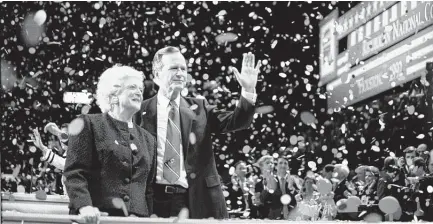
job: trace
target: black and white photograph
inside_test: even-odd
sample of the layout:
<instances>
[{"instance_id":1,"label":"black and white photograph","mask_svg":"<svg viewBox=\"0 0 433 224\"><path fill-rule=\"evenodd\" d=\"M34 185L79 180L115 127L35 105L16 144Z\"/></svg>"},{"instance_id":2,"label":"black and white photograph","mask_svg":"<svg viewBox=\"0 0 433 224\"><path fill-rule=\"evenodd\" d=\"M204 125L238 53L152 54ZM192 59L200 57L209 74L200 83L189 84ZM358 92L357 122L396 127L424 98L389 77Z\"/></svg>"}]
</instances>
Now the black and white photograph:
<instances>
[{"instance_id":1,"label":"black and white photograph","mask_svg":"<svg viewBox=\"0 0 433 224\"><path fill-rule=\"evenodd\" d=\"M1 42L0 125L1 173L1 224L107 223L238 223L433 222L433 2L427 1L22 1L0 1Z\"/></svg>"}]
</instances>

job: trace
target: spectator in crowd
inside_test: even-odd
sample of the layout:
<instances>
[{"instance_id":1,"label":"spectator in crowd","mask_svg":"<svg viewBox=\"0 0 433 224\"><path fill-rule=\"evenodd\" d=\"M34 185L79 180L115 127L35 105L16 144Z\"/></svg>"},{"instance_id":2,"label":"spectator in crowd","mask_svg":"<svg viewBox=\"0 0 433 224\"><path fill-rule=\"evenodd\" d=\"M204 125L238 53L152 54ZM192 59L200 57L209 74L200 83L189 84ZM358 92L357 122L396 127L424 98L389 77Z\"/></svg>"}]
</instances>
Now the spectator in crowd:
<instances>
[{"instance_id":1,"label":"spectator in crowd","mask_svg":"<svg viewBox=\"0 0 433 224\"><path fill-rule=\"evenodd\" d=\"M322 170L322 177L328 180L332 183L332 180L334 172L334 167L335 169L334 165L330 164L326 164Z\"/></svg>"},{"instance_id":2,"label":"spectator in crowd","mask_svg":"<svg viewBox=\"0 0 433 224\"><path fill-rule=\"evenodd\" d=\"M157 51L154 57L152 66L155 83L160 87L156 96L142 103L141 112L136 115L136 122L151 133L157 138L158 156L154 212L160 217L177 216L180 210L185 207L189 209L190 218L206 218L213 217L219 219L227 218L228 214L216 167L212 146L211 133L221 133L245 129L252 123L256 98L255 89L260 66L260 61L255 67L255 57L252 53L244 54L241 74L234 68L233 70L238 81L242 88L239 104L234 111L221 111L210 105L203 99L182 97L180 93L185 87L187 83L187 66L185 58L177 47L168 46ZM194 135L195 142L190 143L190 135Z\"/></svg>"},{"instance_id":3,"label":"spectator in crowd","mask_svg":"<svg viewBox=\"0 0 433 224\"><path fill-rule=\"evenodd\" d=\"M403 167L403 169L404 173L408 176L412 175L411 174L411 170L413 167L413 160L417 155L416 149L412 146L411 146L409 147L408 147L403 151L404 155L404 159L402 164L399 165Z\"/></svg>"},{"instance_id":4,"label":"spectator in crowd","mask_svg":"<svg viewBox=\"0 0 433 224\"><path fill-rule=\"evenodd\" d=\"M334 189L335 194L334 199L335 203L341 199L346 198L351 195L350 189L348 187L347 178L349 174L350 170L349 169L346 165L340 164L336 164L335 167L334 171L336 174L336 178L338 182L336 184L335 191Z\"/></svg>"},{"instance_id":5,"label":"spectator in crowd","mask_svg":"<svg viewBox=\"0 0 433 224\"><path fill-rule=\"evenodd\" d=\"M348 179L348 178L350 171L348 167L346 165L342 164L337 164L333 167L335 167L334 172L336 176L335 177L334 199L334 202L338 203L338 201L342 199L346 199L350 196L352 195L353 185L352 187ZM338 213L336 218L338 219L345 220L350 220L352 219L348 214L344 213Z\"/></svg>"},{"instance_id":6,"label":"spectator in crowd","mask_svg":"<svg viewBox=\"0 0 433 224\"><path fill-rule=\"evenodd\" d=\"M427 164L428 164L429 152L427 145L423 143L422 145L421 143L418 147L417 146L416 153L419 157L423 158L426 163Z\"/></svg>"},{"instance_id":7,"label":"spectator in crowd","mask_svg":"<svg viewBox=\"0 0 433 224\"><path fill-rule=\"evenodd\" d=\"M404 195L402 190L405 186L406 177L403 168L399 166L399 162L396 157L389 156L384 161L384 166L382 170L382 174L377 186L378 186L377 191L377 197L379 201L383 198L387 196L392 196L396 198L399 204L398 208L401 215L401 211L404 211ZM398 218L394 217L395 220L405 219L405 217ZM389 216L385 216L385 220L389 220ZM404 212L403 215L404 217Z\"/></svg>"},{"instance_id":8,"label":"spectator in crowd","mask_svg":"<svg viewBox=\"0 0 433 224\"><path fill-rule=\"evenodd\" d=\"M428 168L429 172L422 178L420 179L418 193L419 191L418 197L420 209L423 211L423 215L422 219L425 221L433 221L433 196L431 187L433 186L433 160L430 156L430 158L428 161Z\"/></svg>"},{"instance_id":9,"label":"spectator in crowd","mask_svg":"<svg viewBox=\"0 0 433 224\"><path fill-rule=\"evenodd\" d=\"M249 211L252 204L252 198L250 193L250 189L253 188L252 184L253 184L251 180L247 178L248 170L247 165L245 161L239 161L234 165L235 171L231 178L231 182L227 185L227 189L229 193L227 199L231 202L226 206L232 211L238 211L243 213L245 211Z\"/></svg>"},{"instance_id":10,"label":"spectator in crowd","mask_svg":"<svg viewBox=\"0 0 433 224\"><path fill-rule=\"evenodd\" d=\"M44 129L47 130L47 126L51 133L58 137L62 147L61 152L63 152L62 157L49 148L43 144L38 130L33 128L33 134L34 138L33 141L34 145L42 151L42 155L41 161L49 162L49 164L62 171L64 170L65 162L65 158L67 150L67 146L66 143L68 138L67 131L67 126L62 127L63 130L58 129L56 124L50 122L46 125ZM64 180L63 175L60 180L62 184L63 188L63 193L65 189L64 184Z\"/></svg>"},{"instance_id":11,"label":"spectator in crowd","mask_svg":"<svg viewBox=\"0 0 433 224\"><path fill-rule=\"evenodd\" d=\"M365 195L368 201L372 201L372 202L377 204L378 200L376 200L377 191L377 187L379 179L379 172L378 168L371 166L369 166L365 171L365 180L366 180L361 192L363 197Z\"/></svg>"},{"instance_id":12,"label":"spectator in crowd","mask_svg":"<svg viewBox=\"0 0 433 224\"><path fill-rule=\"evenodd\" d=\"M417 179L424 177L427 172L426 167L427 169L425 160L421 157L415 157L413 160L413 169L411 170L412 176L419 178Z\"/></svg>"},{"instance_id":13,"label":"spectator in crowd","mask_svg":"<svg viewBox=\"0 0 433 224\"><path fill-rule=\"evenodd\" d=\"M289 163L288 159L284 157L280 157L277 162L276 169L276 188L273 194L267 194L268 199L264 199L264 201L271 201L270 206L269 204L270 209L268 217L270 219L283 219L287 220L289 217L289 213L296 205L296 200L290 200L290 203L286 204L282 204L281 198L283 195L287 195L291 198L295 197L299 190L295 182L294 177L290 175L289 168Z\"/></svg>"},{"instance_id":14,"label":"spectator in crowd","mask_svg":"<svg viewBox=\"0 0 433 224\"><path fill-rule=\"evenodd\" d=\"M252 214L252 218L260 218L264 219L269 217L270 206L272 203L272 199L269 195L274 193L277 187L277 181L274 175L273 168L274 170L274 158L269 155L265 155L260 158L257 162L260 169L261 173L259 181L255 185L255 189L254 187L255 193L253 199L253 203L256 207L256 214Z\"/></svg>"},{"instance_id":15,"label":"spectator in crowd","mask_svg":"<svg viewBox=\"0 0 433 224\"><path fill-rule=\"evenodd\" d=\"M428 163L428 168L427 170L430 175L433 175L433 158L430 152L428 159L426 161L427 165Z\"/></svg>"},{"instance_id":16,"label":"spectator in crowd","mask_svg":"<svg viewBox=\"0 0 433 224\"><path fill-rule=\"evenodd\" d=\"M388 187L389 184L394 184L397 180L397 178L399 178L400 167L398 166L397 159L393 157L390 156L385 159L381 177L378 182L378 184L377 195L379 200L385 197L393 194L391 189L396 189L393 187Z\"/></svg>"},{"instance_id":17,"label":"spectator in crowd","mask_svg":"<svg viewBox=\"0 0 433 224\"><path fill-rule=\"evenodd\" d=\"M316 178L312 175L308 175L304 179L302 188L299 194L294 197L297 202L297 206L293 213L290 215L289 219L293 220L294 217L296 220L311 221L315 221L319 218L320 212L320 207L319 194L315 188Z\"/></svg>"},{"instance_id":18,"label":"spectator in crowd","mask_svg":"<svg viewBox=\"0 0 433 224\"><path fill-rule=\"evenodd\" d=\"M103 72L97 85L97 102L103 114L83 115L75 122L82 123L81 131L76 135L70 135L68 145L69 149L67 155L64 174L66 178L66 186L70 201L71 214L81 214L87 222L98 222L101 211L113 216L124 216L128 214L143 217L150 216L152 212L152 186L154 178L156 165L156 143L154 137L148 132L132 122L133 115L139 111L142 100L144 74L130 67L116 65ZM119 203L124 203L125 212L119 208Z\"/></svg>"}]
</instances>

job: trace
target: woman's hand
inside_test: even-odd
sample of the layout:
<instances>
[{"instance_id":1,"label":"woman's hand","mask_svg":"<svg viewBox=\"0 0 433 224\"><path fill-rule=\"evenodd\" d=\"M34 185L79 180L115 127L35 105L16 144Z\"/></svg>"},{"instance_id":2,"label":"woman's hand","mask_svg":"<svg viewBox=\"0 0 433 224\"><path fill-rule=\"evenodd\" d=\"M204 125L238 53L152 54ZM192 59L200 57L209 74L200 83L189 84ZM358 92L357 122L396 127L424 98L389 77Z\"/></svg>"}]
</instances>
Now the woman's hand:
<instances>
[{"instance_id":1,"label":"woman's hand","mask_svg":"<svg viewBox=\"0 0 433 224\"><path fill-rule=\"evenodd\" d=\"M86 206L79 209L80 216L84 218L85 223L98 223L100 222L99 218L100 220L101 213L98 208L91 206Z\"/></svg>"}]
</instances>

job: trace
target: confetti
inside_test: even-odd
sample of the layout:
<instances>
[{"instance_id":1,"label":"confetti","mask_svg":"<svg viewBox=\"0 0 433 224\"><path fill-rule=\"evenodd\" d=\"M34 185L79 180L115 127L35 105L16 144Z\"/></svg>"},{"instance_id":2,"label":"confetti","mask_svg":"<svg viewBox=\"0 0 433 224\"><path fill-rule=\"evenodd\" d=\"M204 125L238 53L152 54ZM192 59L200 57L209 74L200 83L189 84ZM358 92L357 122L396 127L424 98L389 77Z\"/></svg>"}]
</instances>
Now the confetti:
<instances>
[{"instance_id":1,"label":"confetti","mask_svg":"<svg viewBox=\"0 0 433 224\"><path fill-rule=\"evenodd\" d=\"M274 111L274 107L273 106L265 105L266 106L261 106L255 109L255 113L261 114L265 114L272 113Z\"/></svg>"},{"instance_id":2,"label":"confetti","mask_svg":"<svg viewBox=\"0 0 433 224\"><path fill-rule=\"evenodd\" d=\"M378 146L374 145L371 147L372 150L376 152L380 152L380 148Z\"/></svg>"},{"instance_id":3,"label":"confetti","mask_svg":"<svg viewBox=\"0 0 433 224\"><path fill-rule=\"evenodd\" d=\"M34 146L30 146L29 149L30 152L35 153L37 150L38 149Z\"/></svg>"},{"instance_id":4,"label":"confetti","mask_svg":"<svg viewBox=\"0 0 433 224\"><path fill-rule=\"evenodd\" d=\"M193 145L196 144L196 140L197 140L195 133L191 132L189 136L190 145L191 144Z\"/></svg>"},{"instance_id":5,"label":"confetti","mask_svg":"<svg viewBox=\"0 0 433 224\"><path fill-rule=\"evenodd\" d=\"M424 139L425 135L424 134L420 134L415 138L420 139Z\"/></svg>"},{"instance_id":6,"label":"confetti","mask_svg":"<svg viewBox=\"0 0 433 224\"><path fill-rule=\"evenodd\" d=\"M280 200L283 205L287 205L290 204L290 203L292 199L290 195L286 194L285 194L281 196L280 199Z\"/></svg>"},{"instance_id":7,"label":"confetti","mask_svg":"<svg viewBox=\"0 0 433 224\"><path fill-rule=\"evenodd\" d=\"M302 112L301 112L300 116L303 123L307 125L309 125L313 124L316 120L315 116L310 112L306 111Z\"/></svg>"},{"instance_id":8,"label":"confetti","mask_svg":"<svg viewBox=\"0 0 433 224\"><path fill-rule=\"evenodd\" d=\"M221 45L227 43L233 42L237 40L238 38L238 37L235 33L227 32L225 33L223 33L215 37L215 39L217 42L217 43Z\"/></svg>"},{"instance_id":9,"label":"confetti","mask_svg":"<svg viewBox=\"0 0 433 224\"><path fill-rule=\"evenodd\" d=\"M44 24L47 18L47 15L45 11L43 10L39 10L39 12L38 10L34 16L34 20L36 23L36 24L40 26Z\"/></svg>"},{"instance_id":10,"label":"confetti","mask_svg":"<svg viewBox=\"0 0 433 224\"><path fill-rule=\"evenodd\" d=\"M84 114L88 114L91 108L91 106L89 105L84 105L81 110L81 113Z\"/></svg>"},{"instance_id":11,"label":"confetti","mask_svg":"<svg viewBox=\"0 0 433 224\"><path fill-rule=\"evenodd\" d=\"M290 137L290 142L292 145L296 145L298 141L298 140L297 136L293 135Z\"/></svg>"},{"instance_id":12,"label":"confetti","mask_svg":"<svg viewBox=\"0 0 433 224\"><path fill-rule=\"evenodd\" d=\"M242 150L242 151L244 154L248 154L251 150L251 147L249 145L245 145Z\"/></svg>"},{"instance_id":13,"label":"confetti","mask_svg":"<svg viewBox=\"0 0 433 224\"><path fill-rule=\"evenodd\" d=\"M81 118L77 118L70 122L69 126L68 124L68 129L69 135L73 136L76 135L80 134L84 127L84 120Z\"/></svg>"}]
</instances>

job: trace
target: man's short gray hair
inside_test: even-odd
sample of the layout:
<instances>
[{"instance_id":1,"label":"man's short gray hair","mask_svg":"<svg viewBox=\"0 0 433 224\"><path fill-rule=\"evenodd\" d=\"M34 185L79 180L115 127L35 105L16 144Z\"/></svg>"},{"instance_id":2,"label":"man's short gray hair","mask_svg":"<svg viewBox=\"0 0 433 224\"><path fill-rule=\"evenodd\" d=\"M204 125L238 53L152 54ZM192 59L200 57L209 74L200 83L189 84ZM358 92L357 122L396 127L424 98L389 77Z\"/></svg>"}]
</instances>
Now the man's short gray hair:
<instances>
[{"instance_id":1,"label":"man's short gray hair","mask_svg":"<svg viewBox=\"0 0 433 224\"><path fill-rule=\"evenodd\" d=\"M111 108L110 101L111 97L120 94L122 89L125 78L134 77L139 78L143 82L144 78L144 74L131 67L127 66L117 65L112 66L114 67L109 68L102 73L100 77L97 85L96 96L96 102L99 107L103 113L108 112Z\"/></svg>"},{"instance_id":2,"label":"man's short gray hair","mask_svg":"<svg viewBox=\"0 0 433 224\"><path fill-rule=\"evenodd\" d=\"M342 179L347 178L349 175L350 171L347 165L341 164L336 164L334 167L334 171L338 173L338 177Z\"/></svg>"},{"instance_id":3,"label":"man's short gray hair","mask_svg":"<svg viewBox=\"0 0 433 224\"><path fill-rule=\"evenodd\" d=\"M161 49L156 52L152 62L152 70L154 77L158 76L158 74L161 70L163 66L162 59L163 56L168 54L180 52L180 50L176 47L170 46L168 46Z\"/></svg>"}]
</instances>

